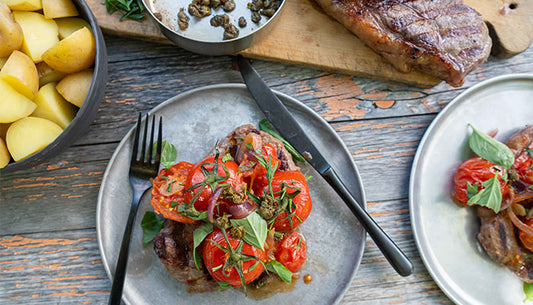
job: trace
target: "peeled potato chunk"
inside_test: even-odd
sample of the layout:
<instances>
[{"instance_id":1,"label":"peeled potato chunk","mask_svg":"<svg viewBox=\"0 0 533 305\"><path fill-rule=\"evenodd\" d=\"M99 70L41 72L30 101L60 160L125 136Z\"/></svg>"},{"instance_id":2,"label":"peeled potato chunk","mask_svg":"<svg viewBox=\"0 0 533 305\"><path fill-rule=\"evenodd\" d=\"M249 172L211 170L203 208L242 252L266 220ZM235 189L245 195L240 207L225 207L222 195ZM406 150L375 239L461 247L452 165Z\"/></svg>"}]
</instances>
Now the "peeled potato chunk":
<instances>
[{"instance_id":1,"label":"peeled potato chunk","mask_svg":"<svg viewBox=\"0 0 533 305\"><path fill-rule=\"evenodd\" d=\"M39 80L39 86L41 87L48 83L53 82L57 82L61 80L61 79L65 77L66 73L55 70L49 66L49 65L44 62L39 62L36 66L38 72Z\"/></svg>"},{"instance_id":2,"label":"peeled potato chunk","mask_svg":"<svg viewBox=\"0 0 533 305\"><path fill-rule=\"evenodd\" d=\"M0 123L10 123L27 116L31 114L36 108L36 104L13 88L6 82L0 78L0 91L1 95L0 102Z\"/></svg>"},{"instance_id":3,"label":"peeled potato chunk","mask_svg":"<svg viewBox=\"0 0 533 305\"><path fill-rule=\"evenodd\" d=\"M11 157L7 149L6 143L5 142L3 138L0 138L0 168L2 168L6 166L9 162L11 158Z\"/></svg>"},{"instance_id":4,"label":"peeled potato chunk","mask_svg":"<svg viewBox=\"0 0 533 305\"><path fill-rule=\"evenodd\" d=\"M10 9L14 10L23 11L34 11L42 9L42 4L41 0L0 0L0 2L2 2L8 5Z\"/></svg>"},{"instance_id":5,"label":"peeled potato chunk","mask_svg":"<svg viewBox=\"0 0 533 305\"><path fill-rule=\"evenodd\" d=\"M47 119L57 124L64 129L68 126L75 116L77 109L75 106L68 102L60 95L56 89L56 83L48 83L40 89L34 101L37 107L31 116Z\"/></svg>"},{"instance_id":6,"label":"peeled potato chunk","mask_svg":"<svg viewBox=\"0 0 533 305\"><path fill-rule=\"evenodd\" d=\"M89 24L88 22L81 18L75 17L70 17L68 18L63 18L57 19L55 20L58 26L59 36L60 39L63 39L69 36L76 31L84 27L88 28L88 29L92 30L92 28Z\"/></svg>"},{"instance_id":7,"label":"peeled potato chunk","mask_svg":"<svg viewBox=\"0 0 533 305\"><path fill-rule=\"evenodd\" d=\"M54 18L69 17L78 16L78 11L76 7L72 1L68 0L42 0L42 4L44 15L45 17L50 19Z\"/></svg>"},{"instance_id":8,"label":"peeled potato chunk","mask_svg":"<svg viewBox=\"0 0 533 305\"><path fill-rule=\"evenodd\" d=\"M10 153L14 160L18 161L27 157L42 149L55 140L60 135L63 130L61 127L49 120L35 117L26 117L14 122L9 128L7 132L6 139L7 146Z\"/></svg>"},{"instance_id":9,"label":"peeled potato chunk","mask_svg":"<svg viewBox=\"0 0 533 305\"><path fill-rule=\"evenodd\" d=\"M23 40L22 28L20 26L15 20L8 6L4 3L0 2L0 57L6 57L10 55L13 51L18 49L22 46Z\"/></svg>"},{"instance_id":10,"label":"peeled potato chunk","mask_svg":"<svg viewBox=\"0 0 533 305\"><path fill-rule=\"evenodd\" d=\"M33 97L37 92L39 88L39 79L37 70L35 65L31 58L25 54L19 51L15 50L9 57L7 61L0 71L0 73L13 76L19 80L22 85L27 87L27 89L20 89L26 91L31 91L31 96L27 96L31 99L33 99Z\"/></svg>"},{"instance_id":11,"label":"peeled potato chunk","mask_svg":"<svg viewBox=\"0 0 533 305\"><path fill-rule=\"evenodd\" d=\"M92 33L89 29L85 27L76 31L49 49L42 55L42 59L51 67L56 70L67 73L74 73L89 68L94 64L96 52L95 41Z\"/></svg>"},{"instance_id":12,"label":"peeled potato chunk","mask_svg":"<svg viewBox=\"0 0 533 305\"><path fill-rule=\"evenodd\" d=\"M68 101L76 106L81 107L85 100L90 88L92 82L93 74L93 69L89 69L83 71L68 75L63 78L57 85L57 89L60 94Z\"/></svg>"},{"instance_id":13,"label":"peeled potato chunk","mask_svg":"<svg viewBox=\"0 0 533 305\"><path fill-rule=\"evenodd\" d=\"M22 29L23 35L22 51L31 57L32 60L36 63L41 62L43 53L50 48L57 44L59 40L58 35L58 27L54 20L46 19L41 13L32 12L14 11L13 14L14 18L18 22Z\"/></svg>"}]
</instances>

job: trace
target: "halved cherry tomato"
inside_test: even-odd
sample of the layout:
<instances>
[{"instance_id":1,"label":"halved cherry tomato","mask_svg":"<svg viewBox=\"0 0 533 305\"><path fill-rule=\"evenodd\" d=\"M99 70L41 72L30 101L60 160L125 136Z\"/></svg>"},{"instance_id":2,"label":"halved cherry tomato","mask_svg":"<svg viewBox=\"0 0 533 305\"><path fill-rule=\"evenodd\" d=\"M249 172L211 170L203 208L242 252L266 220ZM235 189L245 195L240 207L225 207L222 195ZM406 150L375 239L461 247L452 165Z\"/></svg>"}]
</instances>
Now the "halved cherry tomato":
<instances>
[{"instance_id":1,"label":"halved cherry tomato","mask_svg":"<svg viewBox=\"0 0 533 305\"><path fill-rule=\"evenodd\" d=\"M262 165L258 161L257 156L255 151L253 154L246 154L243 159L239 166L240 166L241 172L247 183L251 186L255 184L262 184L267 183L266 178L267 169ZM280 164L280 160L278 159L276 150L272 144L267 144L261 148L261 156L265 161L269 162L271 168L275 170L279 168Z\"/></svg>"},{"instance_id":2,"label":"halved cherry tomato","mask_svg":"<svg viewBox=\"0 0 533 305\"><path fill-rule=\"evenodd\" d=\"M293 232L288 235L284 237L275 254L276 260L285 266L289 271L293 272L297 272L302 266L306 259L306 243L302 236L297 232Z\"/></svg>"},{"instance_id":3,"label":"halved cherry tomato","mask_svg":"<svg viewBox=\"0 0 533 305\"><path fill-rule=\"evenodd\" d=\"M509 191L509 185L501 178L504 172L503 168L479 157L474 157L462 163L456 172L454 178L455 188L452 196L461 204L466 205L469 199L468 197L467 182L473 185L478 182L478 191L483 189L482 183L492 178L497 174L500 182L500 188L502 193L502 197L506 197Z\"/></svg>"},{"instance_id":4,"label":"halved cherry tomato","mask_svg":"<svg viewBox=\"0 0 533 305\"><path fill-rule=\"evenodd\" d=\"M272 181L272 188L274 193L274 197L286 196L295 192L300 191L292 200L291 199L285 209L278 215L274 221L273 226L277 231L287 231L297 227L306 220L310 213L312 208L312 203L307 182L301 171L279 171L274 174ZM264 196L269 194L269 189L268 182L263 182L255 188L257 194Z\"/></svg>"},{"instance_id":5,"label":"halved cherry tomato","mask_svg":"<svg viewBox=\"0 0 533 305\"><path fill-rule=\"evenodd\" d=\"M242 286L241 280L236 268L241 268L245 283L249 283L259 277L263 271L263 265L257 259L265 262L266 256L265 251L257 248L239 239L234 238L229 231L225 231L232 250L231 252L221 230L216 227L206 238L203 243L202 255L203 261L208 271L215 280L219 282L225 282L234 287L238 287ZM234 253L240 242L243 242L242 253ZM226 268L222 268L226 262L230 265ZM253 257L242 257L242 254ZM217 244L225 249L223 250L217 246Z\"/></svg>"},{"instance_id":6,"label":"halved cherry tomato","mask_svg":"<svg viewBox=\"0 0 533 305\"><path fill-rule=\"evenodd\" d=\"M218 186L221 184L229 184L239 191L243 188L243 183L238 166L234 161L230 160L223 162L221 158L218 158L217 173L214 170L215 157L208 157L194 165L187 178L185 188L185 199L187 203L191 203L196 195L197 197L194 202L195 209L199 211L206 211L208 206L208 201L214 191L210 184ZM202 186L194 186L200 183L207 183L202 190ZM203 169L208 171L207 178L204 174Z\"/></svg>"},{"instance_id":7,"label":"halved cherry tomato","mask_svg":"<svg viewBox=\"0 0 533 305\"><path fill-rule=\"evenodd\" d=\"M178 206L185 203L185 196L184 192L186 179L194 165L184 161L173 165L169 170L162 169L157 177L153 181L152 196L151 203L156 213L161 214L166 218L184 223L192 223L195 221L177 212Z\"/></svg>"},{"instance_id":8,"label":"halved cherry tomato","mask_svg":"<svg viewBox=\"0 0 533 305\"><path fill-rule=\"evenodd\" d=\"M513 167L518 173L521 180L529 184L533 184L533 159L531 154L533 154L533 150L530 149L522 152L519 156L515 158L515 161Z\"/></svg>"}]
</instances>

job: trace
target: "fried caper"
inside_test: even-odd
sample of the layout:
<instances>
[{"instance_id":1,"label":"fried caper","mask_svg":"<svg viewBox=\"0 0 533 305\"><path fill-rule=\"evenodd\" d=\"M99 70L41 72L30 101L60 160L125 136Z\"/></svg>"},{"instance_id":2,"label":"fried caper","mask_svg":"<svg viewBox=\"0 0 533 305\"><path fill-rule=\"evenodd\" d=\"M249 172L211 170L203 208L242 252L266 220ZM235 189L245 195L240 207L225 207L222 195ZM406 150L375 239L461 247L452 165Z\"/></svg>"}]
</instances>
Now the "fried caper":
<instances>
[{"instance_id":1,"label":"fried caper","mask_svg":"<svg viewBox=\"0 0 533 305\"><path fill-rule=\"evenodd\" d=\"M237 27L236 27L232 24L228 24L224 25L224 29L225 29L223 37L224 40L234 39L234 38L238 37L239 33L239 31Z\"/></svg>"},{"instance_id":2,"label":"fried caper","mask_svg":"<svg viewBox=\"0 0 533 305\"><path fill-rule=\"evenodd\" d=\"M247 23L246 19L245 18L241 16L238 20L238 23L239 27L243 28L246 27Z\"/></svg>"}]
</instances>

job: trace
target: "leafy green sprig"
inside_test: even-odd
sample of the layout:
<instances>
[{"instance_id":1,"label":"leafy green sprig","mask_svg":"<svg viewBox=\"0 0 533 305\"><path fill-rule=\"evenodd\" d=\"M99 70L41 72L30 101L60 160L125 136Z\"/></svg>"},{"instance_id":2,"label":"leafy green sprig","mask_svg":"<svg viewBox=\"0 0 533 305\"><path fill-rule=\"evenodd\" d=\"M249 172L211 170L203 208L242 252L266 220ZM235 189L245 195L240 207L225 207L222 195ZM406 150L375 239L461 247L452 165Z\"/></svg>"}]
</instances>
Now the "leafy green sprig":
<instances>
[{"instance_id":1,"label":"leafy green sprig","mask_svg":"<svg viewBox=\"0 0 533 305\"><path fill-rule=\"evenodd\" d=\"M141 21L141 19L145 17L143 4L142 4L141 0L105 0L105 4L108 14L112 14L118 11L118 12L122 14L120 18L121 21L127 18L137 21Z\"/></svg>"}]
</instances>

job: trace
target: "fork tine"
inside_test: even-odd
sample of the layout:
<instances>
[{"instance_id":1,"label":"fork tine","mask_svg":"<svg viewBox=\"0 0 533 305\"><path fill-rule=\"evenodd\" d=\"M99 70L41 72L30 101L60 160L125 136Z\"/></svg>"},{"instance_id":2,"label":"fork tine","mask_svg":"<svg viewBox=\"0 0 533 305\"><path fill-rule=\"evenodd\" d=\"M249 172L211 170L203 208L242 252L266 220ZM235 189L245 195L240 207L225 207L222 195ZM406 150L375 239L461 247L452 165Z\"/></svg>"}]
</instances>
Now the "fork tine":
<instances>
[{"instance_id":1,"label":"fork tine","mask_svg":"<svg viewBox=\"0 0 533 305\"><path fill-rule=\"evenodd\" d=\"M152 156L154 140L155 123L156 119L155 114L152 118L151 134L148 149L148 163L151 164L153 160Z\"/></svg>"},{"instance_id":2,"label":"fork tine","mask_svg":"<svg viewBox=\"0 0 533 305\"><path fill-rule=\"evenodd\" d=\"M141 148L141 157L140 161L143 162L145 162L146 141L147 140L148 132L148 124L149 118L148 114L146 114L145 121L145 127L144 129L143 140Z\"/></svg>"},{"instance_id":3,"label":"fork tine","mask_svg":"<svg viewBox=\"0 0 533 305\"><path fill-rule=\"evenodd\" d=\"M137 157L138 149L139 138L141 125L141 113L139 113L138 121L137 121L135 134L134 143L132 149L132 156L131 161L136 161Z\"/></svg>"},{"instance_id":4,"label":"fork tine","mask_svg":"<svg viewBox=\"0 0 533 305\"><path fill-rule=\"evenodd\" d=\"M156 163L156 167L159 168L161 156L162 148L162 117L160 117L159 124L157 148L156 153L156 157L155 161Z\"/></svg>"}]
</instances>

